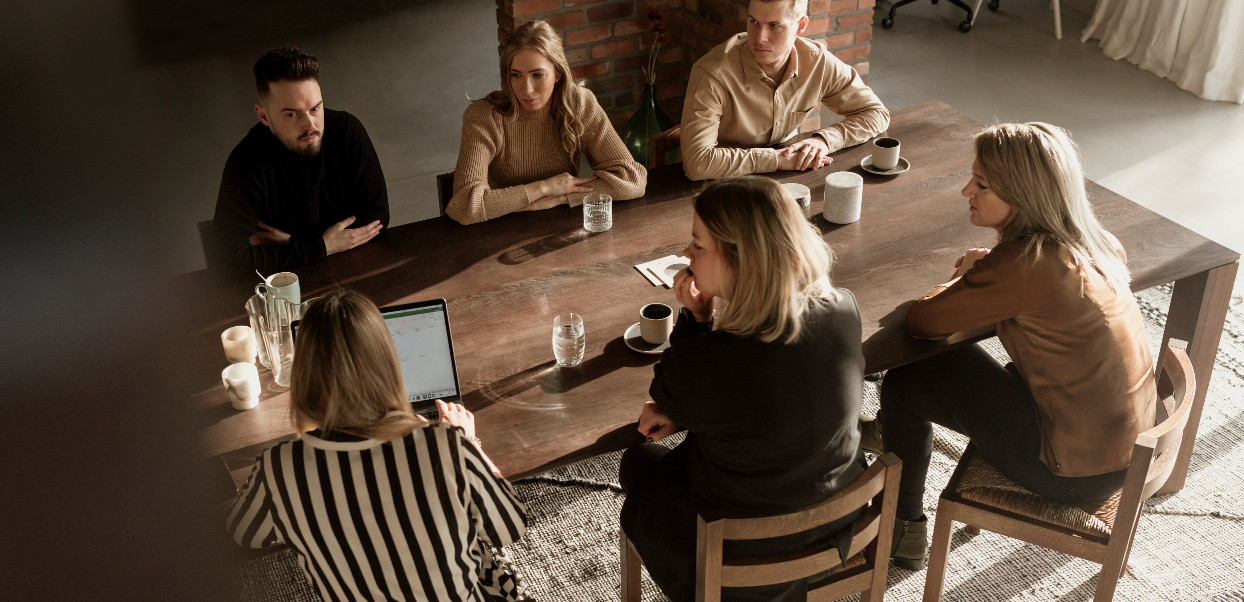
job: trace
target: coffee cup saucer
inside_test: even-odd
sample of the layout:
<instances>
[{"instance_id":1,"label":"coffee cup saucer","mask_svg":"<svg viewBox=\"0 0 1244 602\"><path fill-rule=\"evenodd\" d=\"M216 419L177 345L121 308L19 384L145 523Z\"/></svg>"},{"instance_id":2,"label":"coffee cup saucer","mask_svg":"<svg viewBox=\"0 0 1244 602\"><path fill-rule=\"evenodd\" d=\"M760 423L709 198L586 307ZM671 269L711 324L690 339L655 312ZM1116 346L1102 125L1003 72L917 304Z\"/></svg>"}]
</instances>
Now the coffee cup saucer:
<instances>
[{"instance_id":1,"label":"coffee cup saucer","mask_svg":"<svg viewBox=\"0 0 1244 602\"><path fill-rule=\"evenodd\" d=\"M660 354L665 350L669 348L670 344L668 340L658 345L651 344L644 340L641 335L640 323L637 322L626 330L623 337L626 345L631 349L637 352L647 354Z\"/></svg>"},{"instance_id":2,"label":"coffee cup saucer","mask_svg":"<svg viewBox=\"0 0 1244 602\"><path fill-rule=\"evenodd\" d=\"M879 175L896 175L904 172L910 169L910 163L904 158L900 157L895 167L889 170L881 170L874 167L873 162L872 155L868 155L861 161L860 166L865 170L871 173Z\"/></svg>"}]
</instances>

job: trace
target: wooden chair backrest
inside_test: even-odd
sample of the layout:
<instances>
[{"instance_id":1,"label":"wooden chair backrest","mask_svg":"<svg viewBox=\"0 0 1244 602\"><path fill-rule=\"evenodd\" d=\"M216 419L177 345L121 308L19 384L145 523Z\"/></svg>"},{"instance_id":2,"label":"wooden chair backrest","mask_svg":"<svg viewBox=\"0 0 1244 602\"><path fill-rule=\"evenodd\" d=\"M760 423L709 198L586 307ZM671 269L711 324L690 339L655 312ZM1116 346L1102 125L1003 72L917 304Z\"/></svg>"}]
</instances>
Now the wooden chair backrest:
<instances>
[{"instance_id":1,"label":"wooden chair backrest","mask_svg":"<svg viewBox=\"0 0 1244 602\"><path fill-rule=\"evenodd\" d=\"M454 172L436 175L437 189L441 216L445 216L447 207L453 195Z\"/></svg>"},{"instance_id":2,"label":"wooden chair backrest","mask_svg":"<svg viewBox=\"0 0 1244 602\"><path fill-rule=\"evenodd\" d=\"M901 462L893 453L881 457L848 486L830 498L807 508L783 515L740 518L712 518L698 517L699 545L697 555L697 574L701 586L707 591L719 591L719 587L742 587L776 584L812 576L845 561L833 547L783 555L741 559L722 559L722 541L772 538L810 530L837 520L854 512L884 492L885 503L874 503L855 522L855 530L848 558L862 551L877 540L880 533L890 534L893 524ZM876 552L888 560L889 544Z\"/></svg>"},{"instance_id":3,"label":"wooden chair backrest","mask_svg":"<svg viewBox=\"0 0 1244 602\"><path fill-rule=\"evenodd\" d=\"M1187 342L1171 338L1165 351L1161 372L1158 377L1159 406L1157 412L1160 423L1137 437L1132 456L1132 465L1145 471L1144 484L1141 495L1141 502L1163 487L1173 470L1196 391L1196 380L1190 360L1186 352Z\"/></svg>"},{"instance_id":4,"label":"wooden chair backrest","mask_svg":"<svg viewBox=\"0 0 1244 602\"><path fill-rule=\"evenodd\" d=\"M207 220L198 222L197 227L200 239L201 247L203 251L206 264L211 266L215 257L215 249L217 244L213 220Z\"/></svg>"},{"instance_id":5,"label":"wooden chair backrest","mask_svg":"<svg viewBox=\"0 0 1244 602\"><path fill-rule=\"evenodd\" d=\"M675 125L665 131L655 135L650 138L649 154L650 159L650 163L649 167L654 169L664 166L666 154L672 149L680 145L680 125Z\"/></svg>"}]
</instances>

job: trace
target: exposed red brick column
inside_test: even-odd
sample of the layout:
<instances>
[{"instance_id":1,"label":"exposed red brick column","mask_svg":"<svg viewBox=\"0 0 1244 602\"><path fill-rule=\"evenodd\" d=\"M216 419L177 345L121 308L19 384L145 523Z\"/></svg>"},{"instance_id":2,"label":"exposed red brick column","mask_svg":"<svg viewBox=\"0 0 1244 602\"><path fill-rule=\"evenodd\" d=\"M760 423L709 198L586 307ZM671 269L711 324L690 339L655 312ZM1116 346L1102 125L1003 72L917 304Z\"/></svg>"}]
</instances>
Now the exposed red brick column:
<instances>
[{"instance_id":1,"label":"exposed red brick column","mask_svg":"<svg viewBox=\"0 0 1244 602\"><path fill-rule=\"evenodd\" d=\"M505 32L525 22L538 19L546 21L560 33L572 71L592 90L615 124L622 123L631 116L640 101L645 81L641 68L646 65L655 36L648 11L657 10L662 13L661 21L666 27L665 40L659 52L657 74L659 105L677 122L687 81L684 73L683 26L684 12L681 0L498 0L499 40Z\"/></svg>"},{"instance_id":2,"label":"exposed red brick column","mask_svg":"<svg viewBox=\"0 0 1244 602\"><path fill-rule=\"evenodd\" d=\"M713 47L746 28L748 0L496 0L500 40L505 32L524 22L539 19L549 22L561 35L573 72L593 91L616 125L632 116L646 82L641 71L654 38L648 16L650 10L660 10L666 30L657 68L657 101L675 122L680 121L682 102L692 64ZM869 71L868 57L871 43L874 0L809 0L810 23L803 36L822 44L867 79ZM811 114L802 129L819 128L819 112Z\"/></svg>"}]
</instances>

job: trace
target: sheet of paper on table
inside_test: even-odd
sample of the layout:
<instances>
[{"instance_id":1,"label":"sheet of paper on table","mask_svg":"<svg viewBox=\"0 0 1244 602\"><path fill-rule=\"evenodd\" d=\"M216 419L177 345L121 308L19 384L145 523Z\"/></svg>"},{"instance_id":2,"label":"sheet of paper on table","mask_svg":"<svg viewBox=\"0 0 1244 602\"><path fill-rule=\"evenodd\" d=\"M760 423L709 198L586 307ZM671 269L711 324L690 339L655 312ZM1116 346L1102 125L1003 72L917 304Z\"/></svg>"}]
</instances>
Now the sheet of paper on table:
<instances>
[{"instance_id":1,"label":"sheet of paper on table","mask_svg":"<svg viewBox=\"0 0 1244 602\"><path fill-rule=\"evenodd\" d=\"M634 266L654 285L662 284L672 288L674 276L681 270L689 266L689 260L684 257L673 255L664 257Z\"/></svg>"}]
</instances>

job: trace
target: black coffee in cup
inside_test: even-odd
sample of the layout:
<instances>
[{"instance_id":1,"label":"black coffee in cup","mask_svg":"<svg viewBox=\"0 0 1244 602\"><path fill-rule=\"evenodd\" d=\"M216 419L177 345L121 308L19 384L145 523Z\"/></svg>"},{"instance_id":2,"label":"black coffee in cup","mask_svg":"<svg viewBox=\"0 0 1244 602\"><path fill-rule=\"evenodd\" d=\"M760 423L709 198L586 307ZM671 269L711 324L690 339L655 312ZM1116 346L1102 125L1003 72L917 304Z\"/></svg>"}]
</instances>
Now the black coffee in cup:
<instances>
[{"instance_id":1,"label":"black coffee in cup","mask_svg":"<svg viewBox=\"0 0 1244 602\"><path fill-rule=\"evenodd\" d=\"M668 317L672 314L672 310L669 306L661 304L649 304L642 309L641 315L645 318L653 320L660 320Z\"/></svg>"}]
</instances>

